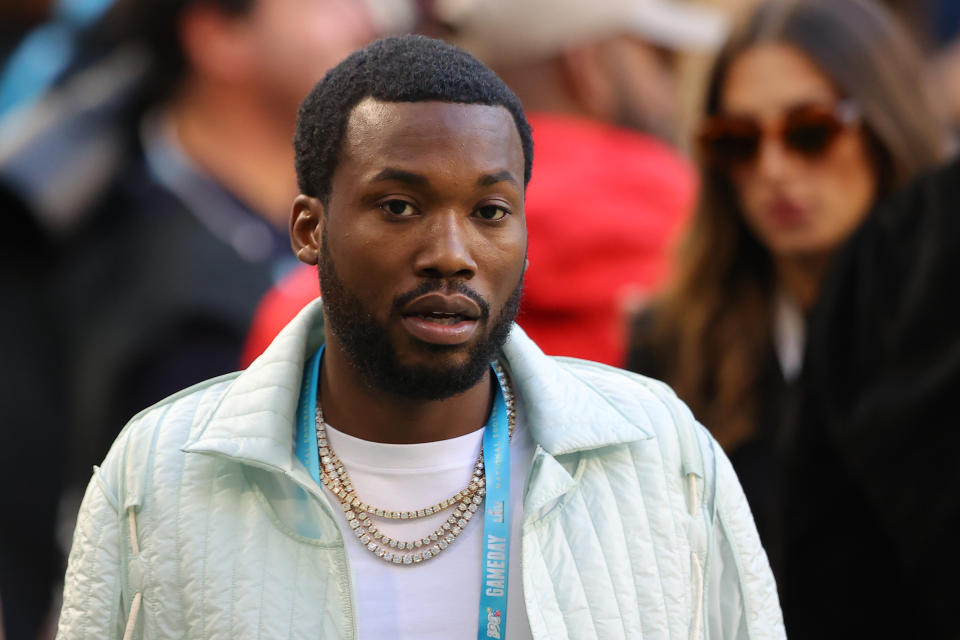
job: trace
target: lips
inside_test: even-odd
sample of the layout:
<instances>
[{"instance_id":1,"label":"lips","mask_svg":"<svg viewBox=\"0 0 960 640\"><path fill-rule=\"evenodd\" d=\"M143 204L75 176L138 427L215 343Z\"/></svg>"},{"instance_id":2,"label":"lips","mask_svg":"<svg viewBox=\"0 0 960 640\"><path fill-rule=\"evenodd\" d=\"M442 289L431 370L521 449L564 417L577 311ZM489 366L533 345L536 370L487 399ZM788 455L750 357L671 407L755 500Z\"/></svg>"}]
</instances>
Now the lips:
<instances>
[{"instance_id":1,"label":"lips","mask_svg":"<svg viewBox=\"0 0 960 640\"><path fill-rule=\"evenodd\" d=\"M805 209L794 202L785 198L778 198L772 202L768 208L768 214L773 223L777 226L787 228L796 226L802 223L806 217L806 213Z\"/></svg>"},{"instance_id":2,"label":"lips","mask_svg":"<svg viewBox=\"0 0 960 640\"><path fill-rule=\"evenodd\" d=\"M438 293L432 293L417 298L401 310L402 325L415 339L432 344L445 345L457 345L468 341L478 329L482 311L478 304L465 295L446 295Z\"/></svg>"}]
</instances>

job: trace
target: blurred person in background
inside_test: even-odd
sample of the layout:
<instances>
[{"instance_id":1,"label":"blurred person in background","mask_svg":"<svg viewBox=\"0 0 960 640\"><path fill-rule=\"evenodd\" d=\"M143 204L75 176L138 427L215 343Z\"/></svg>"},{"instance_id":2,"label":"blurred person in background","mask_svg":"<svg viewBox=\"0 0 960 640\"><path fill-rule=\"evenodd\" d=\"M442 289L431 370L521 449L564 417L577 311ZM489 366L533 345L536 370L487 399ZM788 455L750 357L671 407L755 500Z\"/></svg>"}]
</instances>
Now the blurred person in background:
<instances>
[{"instance_id":1,"label":"blurred person in background","mask_svg":"<svg viewBox=\"0 0 960 640\"><path fill-rule=\"evenodd\" d=\"M4 26L0 44L0 116L13 109L30 104L39 97L69 69L81 56L81 51L89 50L91 43L86 40L91 31L91 27L109 6L113 5L113 0L46 0L42 2L11 2L0 9L0 25Z\"/></svg>"},{"instance_id":2,"label":"blurred person in background","mask_svg":"<svg viewBox=\"0 0 960 640\"><path fill-rule=\"evenodd\" d=\"M39 258L12 265L20 284L19 328L2 337L37 370L36 383L4 390L4 403L28 419L4 421L3 431L17 446L4 450L3 472L11 485L34 465L30 456L42 454L52 473L86 478L90 465L101 459L122 425L137 411L182 387L235 369L256 301L292 264L286 227L290 200L297 193L291 143L298 104L328 69L376 36L403 3L363 3L352 0L120 0L106 17L103 28L117 45L104 58L81 71L34 108L6 119L0 141L0 199L16 233L4 241L11 246L31 246ZM13 602L35 575L30 566L51 554L49 527L36 529L24 523L4 529L1 553L0 600ZM49 518L56 501L29 491L17 499ZM33 591L47 602L51 577L44 575ZM5 361L4 376L16 381L21 367ZM37 405L54 421L35 428ZM5 618L11 630L19 611L5 606Z\"/></svg>"},{"instance_id":3,"label":"blurred person in background","mask_svg":"<svg viewBox=\"0 0 960 640\"><path fill-rule=\"evenodd\" d=\"M0 4L0 69L2 69L12 53L20 44L23 38L31 29L49 19L54 0L7 0Z\"/></svg>"},{"instance_id":4,"label":"blurred person in background","mask_svg":"<svg viewBox=\"0 0 960 640\"><path fill-rule=\"evenodd\" d=\"M531 229L529 256L532 267L526 276L524 302L518 322L548 354L579 357L620 366L625 356L624 307L633 300L648 296L666 275L670 246L689 216L696 194L696 176L686 158L673 146L678 104L674 56L686 50L710 50L721 43L726 27L720 15L687 2L667 0L478 0L455 2L441 0L433 4L433 23L422 28L456 43L489 64L519 96L529 115L538 155L538 172L526 195L526 216ZM258 311L245 355L246 363L255 358L293 315L318 294L316 280L303 268L269 294Z\"/></svg>"},{"instance_id":5,"label":"blurred person in background","mask_svg":"<svg viewBox=\"0 0 960 640\"><path fill-rule=\"evenodd\" d=\"M786 467L783 503L784 536L780 585L792 638L856 637L960 638L955 609L960 599L960 558L953 551L960 528L960 432L957 428L957 393L960 388L960 301L957 295L960 269L960 163L955 156L948 166L928 174L871 214L837 255L826 276L809 322L799 417Z\"/></svg>"},{"instance_id":6,"label":"blurred person in background","mask_svg":"<svg viewBox=\"0 0 960 640\"><path fill-rule=\"evenodd\" d=\"M817 301L823 278L837 251L862 224L873 206L907 184L917 173L944 158L949 136L939 121L917 49L900 25L878 4L853 0L810 0L798 2L775 1L761 4L721 52L712 73L700 137L702 192L698 212L680 250L674 280L654 306L636 320L628 368L669 381L726 449L742 482L764 542L789 602L792 587L782 570L791 559L784 540L806 527L797 517L782 518L785 465L793 451L807 317ZM788 631L833 636L828 617L842 614L846 602L837 602L815 613L787 617ZM874 558L870 566L833 566L837 576L860 570L866 582L896 584L896 568ZM884 588L874 594L872 609L896 608L902 593ZM802 472L827 484L840 479L808 465ZM871 544L885 534L879 527Z\"/></svg>"},{"instance_id":7,"label":"blurred person in background","mask_svg":"<svg viewBox=\"0 0 960 640\"><path fill-rule=\"evenodd\" d=\"M930 14L931 29L937 48L933 55L933 81L944 88L946 109L955 133L960 133L960 4L953 0L938 0Z\"/></svg>"}]
</instances>

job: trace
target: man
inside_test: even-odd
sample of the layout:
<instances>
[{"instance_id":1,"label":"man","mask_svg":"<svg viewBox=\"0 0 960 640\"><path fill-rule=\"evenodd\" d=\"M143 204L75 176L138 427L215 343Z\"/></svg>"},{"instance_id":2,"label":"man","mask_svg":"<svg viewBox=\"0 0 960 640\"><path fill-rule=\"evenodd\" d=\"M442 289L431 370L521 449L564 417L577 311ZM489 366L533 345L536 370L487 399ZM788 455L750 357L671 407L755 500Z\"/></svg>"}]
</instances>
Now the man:
<instances>
[{"instance_id":1,"label":"man","mask_svg":"<svg viewBox=\"0 0 960 640\"><path fill-rule=\"evenodd\" d=\"M253 309L260 297L291 264L286 228L288 205L297 190L290 146L297 106L326 70L375 37L376 30L365 4L349 0L122 0L109 17L115 45L105 57L77 75L35 109L13 116L0 135L0 204L10 222L3 245L15 248L17 256L4 252L16 286L9 313L17 316L3 333L3 378L15 381L0 392L5 419L0 441L0 470L8 487L40 464L50 469L45 479L1 500L4 513L23 513L0 532L0 599L10 604L4 617L11 637L35 637L61 568L54 541L57 512L73 518L80 495L58 507L61 484L82 486L124 424L136 411L183 387L235 369ZM26 246L42 246L45 264L20 256Z\"/></svg>"},{"instance_id":2,"label":"man","mask_svg":"<svg viewBox=\"0 0 960 640\"><path fill-rule=\"evenodd\" d=\"M307 306L248 371L203 383L141 413L127 426L88 488L71 553L59 631L62 638L151 637L493 638L624 637L779 637L783 634L775 587L742 494L726 459L675 396L657 382L597 364L549 359L513 323L527 261L523 195L533 161L530 131L518 100L491 71L464 52L426 37L410 36L378 41L339 64L301 106L295 142L299 189L289 226L298 259L318 266L324 299Z\"/></svg>"},{"instance_id":3,"label":"man","mask_svg":"<svg viewBox=\"0 0 960 640\"><path fill-rule=\"evenodd\" d=\"M672 245L689 216L696 196L696 173L674 145L679 103L675 58L683 52L711 50L724 36L724 22L714 12L677 0L470 0L435 2L436 30L492 66L520 98L531 120L539 167L527 193L526 217L531 233L529 257L535 268L527 277L519 325L549 354L575 356L618 366L624 364L627 311L651 296L668 274ZM255 314L244 361L258 355L293 314L316 295L315 279L300 272L271 290Z\"/></svg>"}]
</instances>

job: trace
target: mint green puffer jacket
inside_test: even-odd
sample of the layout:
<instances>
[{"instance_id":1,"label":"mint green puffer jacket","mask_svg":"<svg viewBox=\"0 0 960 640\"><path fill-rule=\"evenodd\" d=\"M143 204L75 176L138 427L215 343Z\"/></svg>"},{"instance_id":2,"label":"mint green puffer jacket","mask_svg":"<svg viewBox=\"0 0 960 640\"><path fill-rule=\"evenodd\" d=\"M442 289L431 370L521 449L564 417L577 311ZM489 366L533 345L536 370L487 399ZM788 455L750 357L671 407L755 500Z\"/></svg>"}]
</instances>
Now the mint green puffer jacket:
<instances>
[{"instance_id":1,"label":"mint green puffer jacket","mask_svg":"<svg viewBox=\"0 0 960 640\"><path fill-rule=\"evenodd\" d=\"M323 340L321 307L316 301L307 307L248 370L202 383L142 412L123 430L101 467L95 470L82 505L69 561L58 638L65 640L143 639L354 638L356 627L346 549L330 503L294 455L292 443L300 382L306 359ZM784 638L776 589L748 507L728 460L683 404L663 383L601 365L546 356L516 327L503 349L536 446L524 502L521 552L524 596L532 634L536 640L648 638Z\"/></svg>"}]
</instances>

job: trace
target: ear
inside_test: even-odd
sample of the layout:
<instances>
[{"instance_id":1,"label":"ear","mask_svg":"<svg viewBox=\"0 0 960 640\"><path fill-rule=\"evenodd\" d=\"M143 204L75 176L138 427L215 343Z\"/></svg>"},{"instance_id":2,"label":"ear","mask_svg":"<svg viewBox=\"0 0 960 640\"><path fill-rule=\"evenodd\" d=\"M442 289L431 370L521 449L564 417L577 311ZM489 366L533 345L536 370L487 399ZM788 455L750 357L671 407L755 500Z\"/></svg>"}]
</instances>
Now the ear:
<instances>
[{"instance_id":1,"label":"ear","mask_svg":"<svg viewBox=\"0 0 960 640\"><path fill-rule=\"evenodd\" d=\"M289 228L292 248L299 261L309 265L318 265L318 258L320 249L324 219L324 207L320 200L316 198L301 194L294 200Z\"/></svg>"},{"instance_id":2,"label":"ear","mask_svg":"<svg viewBox=\"0 0 960 640\"><path fill-rule=\"evenodd\" d=\"M573 100L582 108L586 115L604 121L612 119L616 107L616 98L615 89L611 84L609 75L603 61L603 52L599 43L591 43L568 49L561 53L559 60L563 77Z\"/></svg>"}]
</instances>

